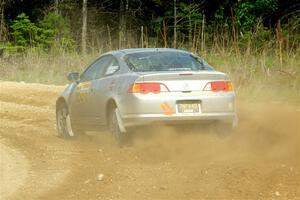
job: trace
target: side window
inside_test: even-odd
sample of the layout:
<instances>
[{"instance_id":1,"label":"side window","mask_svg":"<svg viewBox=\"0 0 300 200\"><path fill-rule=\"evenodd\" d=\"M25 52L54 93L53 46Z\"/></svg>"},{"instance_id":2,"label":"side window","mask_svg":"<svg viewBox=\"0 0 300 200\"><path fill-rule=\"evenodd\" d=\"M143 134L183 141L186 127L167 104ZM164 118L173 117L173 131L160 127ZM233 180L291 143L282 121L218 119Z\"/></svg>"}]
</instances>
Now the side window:
<instances>
[{"instance_id":1,"label":"side window","mask_svg":"<svg viewBox=\"0 0 300 200\"><path fill-rule=\"evenodd\" d=\"M87 69L81 76L81 81L88 81L96 79L101 77L101 74L103 74L103 71L110 62L112 57L113 56L106 56L102 57L97 60L87 68Z\"/></svg>"},{"instance_id":2,"label":"side window","mask_svg":"<svg viewBox=\"0 0 300 200\"><path fill-rule=\"evenodd\" d=\"M112 58L111 62L110 62L105 71L104 76L112 75L113 74L117 71L118 71L120 67L119 66L118 61L114 58Z\"/></svg>"}]
</instances>

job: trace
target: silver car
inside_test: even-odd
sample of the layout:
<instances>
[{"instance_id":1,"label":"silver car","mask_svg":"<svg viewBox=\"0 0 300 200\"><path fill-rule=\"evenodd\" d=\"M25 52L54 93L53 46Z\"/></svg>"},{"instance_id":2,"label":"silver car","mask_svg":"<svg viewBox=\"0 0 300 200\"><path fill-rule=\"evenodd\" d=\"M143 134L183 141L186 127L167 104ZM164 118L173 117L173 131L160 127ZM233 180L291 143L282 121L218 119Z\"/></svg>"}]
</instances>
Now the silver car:
<instances>
[{"instance_id":1,"label":"silver car","mask_svg":"<svg viewBox=\"0 0 300 200\"><path fill-rule=\"evenodd\" d=\"M185 124L189 123L198 124L202 122L215 122L231 128L236 125L235 96L232 83L226 74L216 71L201 58L189 52L174 49L160 48L142 48L140 49L127 49L109 52L102 55L89 65L83 73L69 73L68 78L70 83L57 100L56 104L57 128L59 137L68 138L77 136L89 130L109 129L120 142L130 131L139 126L162 124Z\"/></svg>"}]
</instances>

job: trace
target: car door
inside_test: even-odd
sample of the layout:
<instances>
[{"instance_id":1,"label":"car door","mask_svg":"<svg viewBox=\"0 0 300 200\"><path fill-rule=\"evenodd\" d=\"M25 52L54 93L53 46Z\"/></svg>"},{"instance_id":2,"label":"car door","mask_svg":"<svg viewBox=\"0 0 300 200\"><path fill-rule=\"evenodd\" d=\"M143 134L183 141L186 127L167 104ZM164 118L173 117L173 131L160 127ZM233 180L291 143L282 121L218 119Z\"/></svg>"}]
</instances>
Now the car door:
<instances>
[{"instance_id":1,"label":"car door","mask_svg":"<svg viewBox=\"0 0 300 200\"><path fill-rule=\"evenodd\" d=\"M114 56L110 56L110 59L108 63L99 73L95 80L92 81L91 86L90 101L89 108L91 116L90 117L94 119L95 125L99 125L102 126L106 124L106 104L109 99L114 96L116 80L117 77L115 76L116 72L120 69L119 64L117 60Z\"/></svg>"},{"instance_id":2,"label":"car door","mask_svg":"<svg viewBox=\"0 0 300 200\"><path fill-rule=\"evenodd\" d=\"M71 115L73 119L71 119L77 123L87 125L94 124L95 119L93 119L90 112L91 112L90 106L91 102L91 96L93 91L91 88L93 81L99 77L99 74L102 74L104 69L108 65L111 58L110 56L103 56L98 59L93 63L84 71L80 77L80 81L77 85L72 98L71 105Z\"/></svg>"}]
</instances>

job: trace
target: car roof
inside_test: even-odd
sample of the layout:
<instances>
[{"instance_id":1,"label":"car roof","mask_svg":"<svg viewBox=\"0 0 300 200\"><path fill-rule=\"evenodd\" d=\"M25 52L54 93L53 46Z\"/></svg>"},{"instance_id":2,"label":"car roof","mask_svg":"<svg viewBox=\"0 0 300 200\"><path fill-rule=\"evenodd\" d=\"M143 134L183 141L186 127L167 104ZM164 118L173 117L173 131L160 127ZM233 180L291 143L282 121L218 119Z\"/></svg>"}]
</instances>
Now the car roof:
<instances>
[{"instance_id":1,"label":"car roof","mask_svg":"<svg viewBox=\"0 0 300 200\"><path fill-rule=\"evenodd\" d=\"M106 53L105 54L121 55L119 54L123 55L121 56L128 54L134 53L151 52L176 52L187 53L192 54L189 52L172 48L131 48L129 49L124 49L113 51Z\"/></svg>"}]
</instances>

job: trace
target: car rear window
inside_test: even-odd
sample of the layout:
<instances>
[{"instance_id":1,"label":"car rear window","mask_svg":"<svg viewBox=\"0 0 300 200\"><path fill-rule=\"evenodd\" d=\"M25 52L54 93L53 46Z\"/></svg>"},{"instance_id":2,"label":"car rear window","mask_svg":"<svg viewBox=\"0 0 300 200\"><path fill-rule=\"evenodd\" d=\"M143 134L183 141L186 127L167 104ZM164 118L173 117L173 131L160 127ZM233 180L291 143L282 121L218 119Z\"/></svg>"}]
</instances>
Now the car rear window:
<instances>
[{"instance_id":1,"label":"car rear window","mask_svg":"<svg viewBox=\"0 0 300 200\"><path fill-rule=\"evenodd\" d=\"M154 52L143 52L127 54L125 57L125 60L129 68L133 71L141 72L146 71L190 71L213 70L213 68L202 59L193 55L188 53L178 52L162 52L156 51Z\"/></svg>"}]
</instances>

